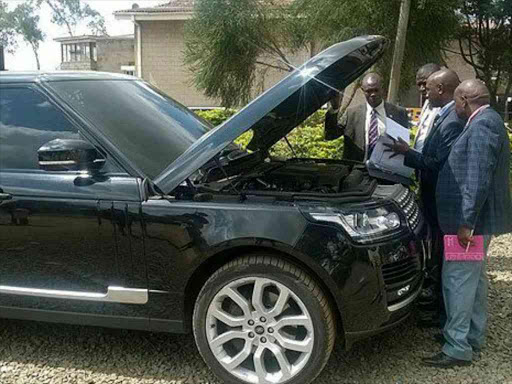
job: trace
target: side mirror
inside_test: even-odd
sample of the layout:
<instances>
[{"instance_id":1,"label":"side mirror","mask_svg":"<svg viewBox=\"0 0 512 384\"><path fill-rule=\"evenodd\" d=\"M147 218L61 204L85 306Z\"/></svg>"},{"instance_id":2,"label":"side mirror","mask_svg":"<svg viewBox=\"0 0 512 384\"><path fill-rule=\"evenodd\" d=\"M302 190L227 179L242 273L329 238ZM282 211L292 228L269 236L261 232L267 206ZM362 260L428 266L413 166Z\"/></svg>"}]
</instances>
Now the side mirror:
<instances>
[{"instance_id":1,"label":"side mirror","mask_svg":"<svg viewBox=\"0 0 512 384\"><path fill-rule=\"evenodd\" d=\"M46 171L87 171L92 172L99 171L104 165L106 160L92 145L85 141L76 139L55 139L43 145L38 151L39 167Z\"/></svg>"}]
</instances>

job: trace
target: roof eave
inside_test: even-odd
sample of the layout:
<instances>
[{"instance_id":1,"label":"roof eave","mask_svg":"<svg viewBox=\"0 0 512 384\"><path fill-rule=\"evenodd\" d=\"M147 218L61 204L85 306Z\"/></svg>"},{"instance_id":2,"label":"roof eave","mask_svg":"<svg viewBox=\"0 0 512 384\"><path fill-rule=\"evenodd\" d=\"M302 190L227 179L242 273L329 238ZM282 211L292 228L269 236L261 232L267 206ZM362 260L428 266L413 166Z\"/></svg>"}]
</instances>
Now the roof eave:
<instances>
[{"instance_id":1,"label":"roof eave","mask_svg":"<svg viewBox=\"0 0 512 384\"><path fill-rule=\"evenodd\" d=\"M87 36L72 36L58 37L53 39L53 41L58 42L86 42L96 42L99 38L95 36L85 35Z\"/></svg>"},{"instance_id":2,"label":"roof eave","mask_svg":"<svg viewBox=\"0 0 512 384\"><path fill-rule=\"evenodd\" d=\"M153 12L149 13L139 12L130 12L114 13L115 18L118 20L151 21L174 20L187 20L193 18L193 11L187 11L185 12Z\"/></svg>"}]
</instances>

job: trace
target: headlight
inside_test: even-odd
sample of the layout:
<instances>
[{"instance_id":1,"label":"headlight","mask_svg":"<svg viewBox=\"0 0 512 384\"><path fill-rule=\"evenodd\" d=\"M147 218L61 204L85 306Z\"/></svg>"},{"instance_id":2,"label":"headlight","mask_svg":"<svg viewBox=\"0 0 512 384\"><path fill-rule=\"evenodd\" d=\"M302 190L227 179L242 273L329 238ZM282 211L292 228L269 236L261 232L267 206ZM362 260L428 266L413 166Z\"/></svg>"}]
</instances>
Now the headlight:
<instances>
[{"instance_id":1,"label":"headlight","mask_svg":"<svg viewBox=\"0 0 512 384\"><path fill-rule=\"evenodd\" d=\"M361 240L365 238L379 236L397 229L401 226L401 221L399 215L383 207L379 207L361 212L333 213L310 213L311 217L317 221L330 222L341 225L354 240Z\"/></svg>"}]
</instances>

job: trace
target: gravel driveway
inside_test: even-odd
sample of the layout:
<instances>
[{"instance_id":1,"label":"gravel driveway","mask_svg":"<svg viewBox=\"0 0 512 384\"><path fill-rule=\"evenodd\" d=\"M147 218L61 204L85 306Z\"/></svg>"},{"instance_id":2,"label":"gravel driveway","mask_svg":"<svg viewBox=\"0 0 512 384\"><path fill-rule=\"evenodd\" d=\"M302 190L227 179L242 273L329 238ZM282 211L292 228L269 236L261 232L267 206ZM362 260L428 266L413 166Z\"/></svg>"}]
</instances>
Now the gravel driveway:
<instances>
[{"instance_id":1,"label":"gravel driveway","mask_svg":"<svg viewBox=\"0 0 512 384\"><path fill-rule=\"evenodd\" d=\"M200 358L191 335L152 334L141 332L4 320L0 320L0 384L95 384L106 383L145 384L218 383ZM484 351L481 360L466 368L443 370L419 366L421 357L436 353L439 349L432 337L436 331L415 328L413 318L396 330L356 344L351 351L345 353L341 347L336 348L328 365L316 383L364 383L378 383L401 384L411 383L512 384L512 235L506 235L493 240L488 270L490 278L490 323L488 345Z\"/></svg>"}]
</instances>

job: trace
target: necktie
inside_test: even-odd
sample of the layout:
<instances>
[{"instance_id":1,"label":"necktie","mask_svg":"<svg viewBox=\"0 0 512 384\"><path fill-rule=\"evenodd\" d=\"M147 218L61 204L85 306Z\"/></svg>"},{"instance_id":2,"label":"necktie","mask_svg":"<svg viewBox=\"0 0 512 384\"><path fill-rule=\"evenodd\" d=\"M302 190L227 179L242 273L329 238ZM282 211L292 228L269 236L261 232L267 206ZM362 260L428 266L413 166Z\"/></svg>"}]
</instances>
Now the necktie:
<instances>
[{"instance_id":1,"label":"necktie","mask_svg":"<svg viewBox=\"0 0 512 384\"><path fill-rule=\"evenodd\" d=\"M378 125L377 112L374 108L371 113L369 129L368 140L368 156L370 156L377 141L379 134L378 129Z\"/></svg>"}]
</instances>

